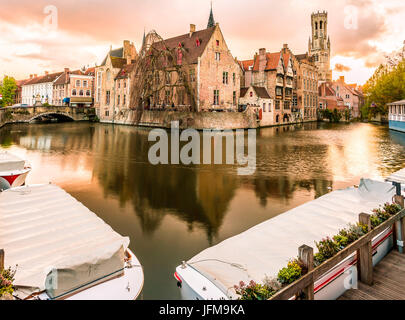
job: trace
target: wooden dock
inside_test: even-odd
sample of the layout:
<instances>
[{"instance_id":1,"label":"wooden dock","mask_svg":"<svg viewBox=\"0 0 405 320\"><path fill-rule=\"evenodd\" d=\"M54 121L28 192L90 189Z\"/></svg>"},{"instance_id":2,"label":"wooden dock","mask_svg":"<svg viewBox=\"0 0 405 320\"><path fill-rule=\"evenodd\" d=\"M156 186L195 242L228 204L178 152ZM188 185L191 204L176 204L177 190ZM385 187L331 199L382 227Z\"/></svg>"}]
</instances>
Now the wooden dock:
<instances>
[{"instance_id":1,"label":"wooden dock","mask_svg":"<svg viewBox=\"0 0 405 320\"><path fill-rule=\"evenodd\" d=\"M400 254L398 251L394 250L389 254L374 268L373 280L373 284L372 286L359 282L358 285L358 289L353 289L346 291L344 295L337 300L405 300L405 254Z\"/></svg>"}]
</instances>

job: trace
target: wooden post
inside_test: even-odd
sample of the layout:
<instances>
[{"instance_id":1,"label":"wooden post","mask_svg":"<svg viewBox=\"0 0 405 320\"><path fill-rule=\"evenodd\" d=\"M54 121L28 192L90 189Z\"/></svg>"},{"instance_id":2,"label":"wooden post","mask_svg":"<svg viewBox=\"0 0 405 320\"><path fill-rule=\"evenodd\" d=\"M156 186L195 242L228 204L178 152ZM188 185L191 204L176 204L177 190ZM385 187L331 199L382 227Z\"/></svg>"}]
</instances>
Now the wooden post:
<instances>
[{"instance_id":1,"label":"wooden post","mask_svg":"<svg viewBox=\"0 0 405 320\"><path fill-rule=\"evenodd\" d=\"M397 222L396 223L393 227L394 239L394 247L398 248L398 252L405 254L405 247L404 249L405 241L405 218L403 218ZM394 197L394 202L404 208L404 198L401 194L400 196L396 195Z\"/></svg>"},{"instance_id":2,"label":"wooden post","mask_svg":"<svg viewBox=\"0 0 405 320\"><path fill-rule=\"evenodd\" d=\"M298 256L301 261L305 266L307 268L308 272L312 271L314 267L314 252L313 248L306 245L304 245L298 248ZM305 294L305 299L308 300L314 300L314 283L312 280L310 285L303 289L303 293Z\"/></svg>"},{"instance_id":3,"label":"wooden post","mask_svg":"<svg viewBox=\"0 0 405 320\"><path fill-rule=\"evenodd\" d=\"M5 257L4 250L2 249L0 249L0 272L3 271L4 267L4 255Z\"/></svg>"},{"instance_id":4,"label":"wooden post","mask_svg":"<svg viewBox=\"0 0 405 320\"><path fill-rule=\"evenodd\" d=\"M359 276L360 281L368 285L373 285L373 274L372 251L372 244L371 239L363 246L357 251L357 265ZM359 216L359 222L364 225L368 226L368 232L372 231L371 230L371 224L370 215L362 212Z\"/></svg>"}]
</instances>

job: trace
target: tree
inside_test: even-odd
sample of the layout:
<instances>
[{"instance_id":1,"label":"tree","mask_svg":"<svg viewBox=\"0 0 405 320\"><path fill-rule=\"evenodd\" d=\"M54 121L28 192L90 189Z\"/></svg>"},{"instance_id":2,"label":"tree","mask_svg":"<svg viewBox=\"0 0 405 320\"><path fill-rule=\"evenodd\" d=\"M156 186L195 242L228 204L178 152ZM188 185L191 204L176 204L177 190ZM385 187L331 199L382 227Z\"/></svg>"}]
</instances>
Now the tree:
<instances>
[{"instance_id":1,"label":"tree","mask_svg":"<svg viewBox=\"0 0 405 320\"><path fill-rule=\"evenodd\" d=\"M0 93L2 96L2 100L0 100L0 106L4 107L7 106L12 105L16 89L17 89L17 85L15 79L11 77L5 76L2 83L0 85Z\"/></svg>"}]
</instances>

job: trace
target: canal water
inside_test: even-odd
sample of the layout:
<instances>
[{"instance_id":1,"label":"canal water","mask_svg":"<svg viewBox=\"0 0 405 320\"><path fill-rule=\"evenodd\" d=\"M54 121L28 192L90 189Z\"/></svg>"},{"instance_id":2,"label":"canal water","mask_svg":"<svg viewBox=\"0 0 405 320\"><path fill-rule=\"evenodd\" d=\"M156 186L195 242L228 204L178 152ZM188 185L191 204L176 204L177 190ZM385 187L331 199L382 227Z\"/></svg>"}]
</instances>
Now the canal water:
<instances>
[{"instance_id":1,"label":"canal water","mask_svg":"<svg viewBox=\"0 0 405 320\"><path fill-rule=\"evenodd\" d=\"M405 166L405 134L390 132L387 127L370 124L322 124L314 123L296 126L262 129L257 132L257 171L251 176L237 176L237 166L225 165L211 165L189 166L182 165L154 166L149 163L147 155L152 143L148 142L149 130L132 127L82 123L55 123L51 124L17 124L0 128L0 147L28 159L33 169L26 181L30 184L51 182L60 186L70 193L114 228L118 233L131 237L130 246L143 265L145 274L144 299L180 299L173 275L176 266L206 248L290 209L334 190L358 184L361 177L380 179Z\"/></svg>"}]
</instances>

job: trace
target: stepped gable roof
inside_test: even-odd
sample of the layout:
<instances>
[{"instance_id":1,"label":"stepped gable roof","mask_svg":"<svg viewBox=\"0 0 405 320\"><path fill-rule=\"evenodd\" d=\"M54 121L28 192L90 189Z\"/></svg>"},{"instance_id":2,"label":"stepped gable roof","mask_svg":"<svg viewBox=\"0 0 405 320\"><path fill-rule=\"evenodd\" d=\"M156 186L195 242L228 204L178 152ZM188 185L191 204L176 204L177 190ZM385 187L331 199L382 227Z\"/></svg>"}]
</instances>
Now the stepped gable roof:
<instances>
[{"instance_id":1,"label":"stepped gable roof","mask_svg":"<svg viewBox=\"0 0 405 320\"><path fill-rule=\"evenodd\" d=\"M210 28L194 32L190 38L190 33L178 36L154 43L153 45L157 50L162 49L164 44L168 49L174 49L180 45L184 48L187 53L184 58L188 61L188 63L194 64L198 62L198 58L202 55L206 47L214 32L216 27L215 26Z\"/></svg>"}]
</instances>

